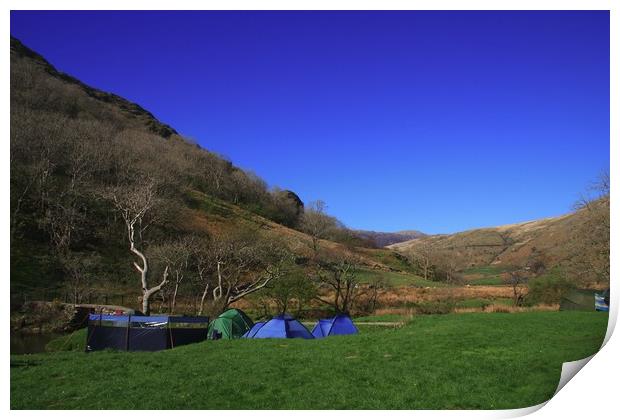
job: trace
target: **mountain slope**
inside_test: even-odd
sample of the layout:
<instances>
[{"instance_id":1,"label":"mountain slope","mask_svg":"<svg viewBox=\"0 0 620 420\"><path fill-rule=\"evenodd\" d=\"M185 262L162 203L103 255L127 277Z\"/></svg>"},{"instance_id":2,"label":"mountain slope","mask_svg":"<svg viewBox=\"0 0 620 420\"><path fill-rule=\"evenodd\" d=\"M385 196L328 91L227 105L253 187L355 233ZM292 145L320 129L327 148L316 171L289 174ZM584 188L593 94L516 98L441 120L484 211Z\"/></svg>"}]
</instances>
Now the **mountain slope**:
<instances>
[{"instance_id":1,"label":"mountain slope","mask_svg":"<svg viewBox=\"0 0 620 420\"><path fill-rule=\"evenodd\" d=\"M504 266L526 266L532 258L539 258L549 267L566 261L578 254L585 246L579 233L585 229L590 221L589 215L584 209L562 216L496 227L475 229L448 235L432 235L390 245L389 248L405 254L424 252L448 253L457 269L462 270L466 268L491 265Z\"/></svg>"},{"instance_id":2,"label":"mountain slope","mask_svg":"<svg viewBox=\"0 0 620 420\"><path fill-rule=\"evenodd\" d=\"M410 230L394 232L381 232L362 230L355 230L354 233L361 238L372 242L378 247L384 247L393 244L407 241L425 236L427 235L417 230Z\"/></svg>"},{"instance_id":3,"label":"mountain slope","mask_svg":"<svg viewBox=\"0 0 620 420\"><path fill-rule=\"evenodd\" d=\"M83 112L89 109L96 109L100 114L94 116L100 119L108 113L119 113L126 121L130 125L146 129L165 138L177 133L173 128L157 120L154 116L139 105L131 102L117 95L92 88L75 78L59 71L40 55L27 47L16 38L11 37L10 44L11 60L12 66L18 64L25 67L23 72L11 72L11 85L27 85L41 83L45 83L49 78L64 82L64 89L79 91L85 95L74 94L75 100L72 106L73 110ZM14 80L18 78L27 80ZM13 95L20 92L12 92Z\"/></svg>"},{"instance_id":4,"label":"mountain slope","mask_svg":"<svg viewBox=\"0 0 620 420\"><path fill-rule=\"evenodd\" d=\"M298 256L312 255L310 238L295 228L302 204L293 192L268 188L263 180L234 166L231 162L186 140L143 108L116 95L103 92L57 70L42 57L11 37L11 296L44 289L55 291L65 286L70 272L93 279L87 292L110 291L135 294L139 289L127 242L126 229L107 192L119 186L139 190L148 183L156 184L158 212L143 241L146 252L169 240L191 235L206 239L218 234L237 231L257 232L259 236L277 239ZM337 255L351 255L368 267L387 270L392 262L401 264L396 258L373 250L360 250L335 242L321 241L322 246Z\"/></svg>"}]
</instances>

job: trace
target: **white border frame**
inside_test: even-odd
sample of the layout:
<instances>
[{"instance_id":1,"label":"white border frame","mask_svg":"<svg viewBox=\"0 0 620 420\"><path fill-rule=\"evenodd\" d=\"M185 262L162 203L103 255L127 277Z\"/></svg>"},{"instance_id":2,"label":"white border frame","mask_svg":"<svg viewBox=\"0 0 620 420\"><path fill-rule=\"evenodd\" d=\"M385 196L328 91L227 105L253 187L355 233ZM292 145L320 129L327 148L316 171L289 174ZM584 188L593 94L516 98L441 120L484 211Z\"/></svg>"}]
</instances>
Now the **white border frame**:
<instances>
[{"instance_id":1,"label":"white border frame","mask_svg":"<svg viewBox=\"0 0 620 420\"><path fill-rule=\"evenodd\" d=\"M619 91L618 77L620 73L618 46L620 39L620 3L609 0L578 1L574 0L471 1L457 0L419 1L386 0L382 1L353 0L337 1L333 0L297 1L268 0L260 2L246 0L210 2L179 0L172 2L159 0L145 1L124 0L92 1L62 0L54 2L39 0L7 0L8 7L1 19L2 25L10 32L10 10L197 10L201 9L216 10L444 10L610 10L610 134L610 165L612 178L616 179L619 172L616 160L618 155L619 119L618 103ZM480 411L476 410L434 411L351 411L344 413L332 411L317 412L313 411L231 411L209 414L198 411L183 412L186 417L204 419L205 415L251 417L259 419L288 419L292 415L300 419L310 419L318 415L329 418L354 417L374 417L382 414L400 418L470 418L504 418L522 416L536 411L535 418L582 418L598 416L610 417L618 405L614 389L618 385L619 363L615 355L619 353L620 345L617 338L611 337L618 316L619 293L614 293L618 286L618 268L612 263L612 287L610 320L603 350L596 354L575 380L571 381L547 403L538 406L514 410ZM2 91L5 107L2 115L4 139L2 154L4 204L1 211L6 222L9 218L9 151L8 147L10 98L9 91L9 54L2 54ZM143 415L156 418L167 418L169 413L152 412L140 414L129 411L84 411L47 411L44 416L70 418L87 416L92 419L122 418ZM2 225L2 257L5 279L9 279L10 251L8 222ZM616 242L618 213L614 197L611 201L612 224L611 229L611 257L614 262L618 254L614 246ZM10 384L8 365L3 365L4 372L2 384L3 405L8 410L10 406L9 390ZM9 316L9 282L5 280L2 286L5 298L5 317ZM18 419L42 414L25 411L11 411L10 415ZM9 325L7 321L3 325L5 338L9 333ZM5 360L9 358L8 342L4 348Z\"/></svg>"}]
</instances>

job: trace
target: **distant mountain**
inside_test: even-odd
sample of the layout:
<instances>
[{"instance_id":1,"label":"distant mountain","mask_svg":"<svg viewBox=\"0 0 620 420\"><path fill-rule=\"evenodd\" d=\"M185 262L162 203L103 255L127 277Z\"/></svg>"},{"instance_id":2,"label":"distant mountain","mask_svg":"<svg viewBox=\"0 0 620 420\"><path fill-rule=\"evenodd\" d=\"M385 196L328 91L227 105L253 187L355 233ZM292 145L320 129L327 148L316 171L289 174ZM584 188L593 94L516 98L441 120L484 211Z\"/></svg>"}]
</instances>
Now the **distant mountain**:
<instances>
[{"instance_id":1,"label":"distant mountain","mask_svg":"<svg viewBox=\"0 0 620 420\"><path fill-rule=\"evenodd\" d=\"M373 243L378 247L384 247L393 244L407 241L427 236L427 235L422 232L415 230L407 230L395 232L381 232L361 230L355 230L354 233L359 237Z\"/></svg>"},{"instance_id":2,"label":"distant mountain","mask_svg":"<svg viewBox=\"0 0 620 420\"><path fill-rule=\"evenodd\" d=\"M429 235L399 243L390 244L388 248L404 254L421 253L447 257L457 270L461 270L472 267L494 265L502 267L515 266L527 266L534 259L542 260L547 267L557 266L578 256L592 252L592 226L599 226L591 213L584 209L561 216L514 224L470 230L453 234Z\"/></svg>"}]
</instances>

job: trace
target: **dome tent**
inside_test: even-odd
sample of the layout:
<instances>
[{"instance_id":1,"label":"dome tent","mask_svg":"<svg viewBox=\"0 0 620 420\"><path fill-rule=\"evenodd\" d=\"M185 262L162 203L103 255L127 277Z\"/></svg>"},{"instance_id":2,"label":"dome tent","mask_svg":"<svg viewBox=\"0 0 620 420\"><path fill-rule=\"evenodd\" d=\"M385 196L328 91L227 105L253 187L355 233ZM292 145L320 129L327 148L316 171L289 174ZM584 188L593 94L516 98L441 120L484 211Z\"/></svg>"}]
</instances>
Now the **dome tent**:
<instances>
[{"instance_id":1,"label":"dome tent","mask_svg":"<svg viewBox=\"0 0 620 420\"><path fill-rule=\"evenodd\" d=\"M245 338L297 338L312 339L314 338L308 329L300 322L288 314L283 314L277 316L266 322L262 323L257 323L254 328L253 328L244 335Z\"/></svg>"},{"instance_id":2,"label":"dome tent","mask_svg":"<svg viewBox=\"0 0 620 420\"><path fill-rule=\"evenodd\" d=\"M208 339L215 339L223 338L227 339L240 338L255 325L253 322L242 310L236 309L228 309L211 322L208 331Z\"/></svg>"},{"instance_id":3,"label":"dome tent","mask_svg":"<svg viewBox=\"0 0 620 420\"><path fill-rule=\"evenodd\" d=\"M254 324L254 326L243 335L242 338L253 338L256 333L266 322L258 322Z\"/></svg>"},{"instance_id":4,"label":"dome tent","mask_svg":"<svg viewBox=\"0 0 620 420\"><path fill-rule=\"evenodd\" d=\"M344 335L357 334L358 330L349 316L345 314L338 314L332 318L326 319L320 319L312 330L312 335L316 338L321 338L333 335Z\"/></svg>"}]
</instances>

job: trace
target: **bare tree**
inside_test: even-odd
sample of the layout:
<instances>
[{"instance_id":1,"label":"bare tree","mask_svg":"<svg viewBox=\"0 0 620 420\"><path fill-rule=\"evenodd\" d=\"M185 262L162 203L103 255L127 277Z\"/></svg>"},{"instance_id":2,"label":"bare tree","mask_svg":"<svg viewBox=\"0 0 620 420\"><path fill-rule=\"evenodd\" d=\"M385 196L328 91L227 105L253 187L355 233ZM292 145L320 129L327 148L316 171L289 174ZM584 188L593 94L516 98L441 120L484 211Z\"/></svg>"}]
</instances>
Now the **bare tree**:
<instances>
[{"instance_id":1,"label":"bare tree","mask_svg":"<svg viewBox=\"0 0 620 420\"><path fill-rule=\"evenodd\" d=\"M444 250L445 251L435 251L432 253L431 260L433 263L433 270L436 281L445 281L446 283L457 284L462 282L462 277L457 270L457 261L451 253Z\"/></svg>"},{"instance_id":2,"label":"bare tree","mask_svg":"<svg viewBox=\"0 0 620 420\"><path fill-rule=\"evenodd\" d=\"M63 267L66 286L73 290L74 300L80 298L81 293L75 292L88 286L80 283L92 278L85 270L97 268L92 263L97 259L82 253L75 253L75 244L88 235L92 214L90 205L93 201L91 183L103 165L104 147L95 147L94 140L101 138L102 129L100 123L87 121L70 121L62 120L51 124L53 129L36 131L30 135L34 137L22 144L16 141L13 158L27 162L33 158L24 154L34 154L38 158L29 165L16 166L26 171L28 175L13 208L13 218L17 220L21 207L31 190L37 191L37 206L40 210L38 221L38 226L47 232L57 260ZM80 263L79 258L85 258L88 262ZM22 150L17 146L28 147L28 151Z\"/></svg>"},{"instance_id":3,"label":"bare tree","mask_svg":"<svg viewBox=\"0 0 620 420\"><path fill-rule=\"evenodd\" d=\"M194 256L196 240L193 236L186 236L179 239L161 244L151 249L150 253L153 257L161 262L164 267L167 267L173 280L167 284L172 286L168 292L169 298L169 313L175 314L178 292L189 269L190 259Z\"/></svg>"},{"instance_id":4,"label":"bare tree","mask_svg":"<svg viewBox=\"0 0 620 420\"><path fill-rule=\"evenodd\" d=\"M198 315L202 315L204 310L205 302L212 284L210 280L209 271L211 267L211 255L209 245L205 240L203 240L196 243L193 256L198 282L202 290L199 307Z\"/></svg>"},{"instance_id":5,"label":"bare tree","mask_svg":"<svg viewBox=\"0 0 620 420\"><path fill-rule=\"evenodd\" d=\"M301 229L306 233L311 236L312 244L312 248L316 256L318 253L319 239L325 238L328 233L336 226L336 220L325 212L327 207L324 201L319 200L309 203L301 218Z\"/></svg>"},{"instance_id":6,"label":"bare tree","mask_svg":"<svg viewBox=\"0 0 620 420\"><path fill-rule=\"evenodd\" d=\"M100 256L94 253L89 254L83 253L70 253L61 256L61 262L67 276L67 280L65 282L65 286L71 294L73 304L79 303L83 300L84 295L92 291L92 285L96 278L96 274L100 265Z\"/></svg>"},{"instance_id":7,"label":"bare tree","mask_svg":"<svg viewBox=\"0 0 620 420\"><path fill-rule=\"evenodd\" d=\"M266 287L272 281L278 279L285 273L284 264L289 258L288 252L279 244L259 238L257 233L243 233L237 232L224 236L215 236L212 240L208 253L208 269L204 260L200 265L203 269L200 275L205 283L202 295L201 310L204 310L206 299L214 311L223 311L231 304Z\"/></svg>"},{"instance_id":8,"label":"bare tree","mask_svg":"<svg viewBox=\"0 0 620 420\"><path fill-rule=\"evenodd\" d=\"M526 290L529 276L529 267L521 268L514 267L502 274L504 283L508 285L512 288L513 294L513 306L522 306L524 298L524 294Z\"/></svg>"},{"instance_id":9,"label":"bare tree","mask_svg":"<svg viewBox=\"0 0 620 420\"><path fill-rule=\"evenodd\" d=\"M432 264L433 251L432 247L426 241L422 240L417 244L410 249L407 256L408 256L409 260L419 267L421 273L424 279L428 281L431 276L432 269L433 263Z\"/></svg>"},{"instance_id":10,"label":"bare tree","mask_svg":"<svg viewBox=\"0 0 620 420\"><path fill-rule=\"evenodd\" d=\"M154 286L149 286L149 265L147 257L143 250L139 249L139 244L144 233L152 223L153 217L152 213L160 201L157 195L157 185L153 179L146 177L141 182L115 187L108 193L115 207L120 214L126 226L130 252L139 258L139 263L134 261L133 265L140 274L140 278L142 289L142 313L150 315L150 300L153 295L160 291L162 287L168 283L169 267L165 268L161 282Z\"/></svg>"},{"instance_id":11,"label":"bare tree","mask_svg":"<svg viewBox=\"0 0 620 420\"><path fill-rule=\"evenodd\" d=\"M315 274L315 280L318 284L318 288L330 291L331 297L329 298L318 296L317 299L322 302L331 305L337 313L348 313L356 299L362 291L357 276L357 264L352 260L345 257L330 261L324 260L318 263L318 269Z\"/></svg>"},{"instance_id":12,"label":"bare tree","mask_svg":"<svg viewBox=\"0 0 620 420\"><path fill-rule=\"evenodd\" d=\"M363 313L369 314L374 312L377 306L380 294L391 287L389 282L382 273L381 275L374 277L368 284L360 285L362 291L359 294L356 299L355 306L356 310Z\"/></svg>"},{"instance_id":13,"label":"bare tree","mask_svg":"<svg viewBox=\"0 0 620 420\"><path fill-rule=\"evenodd\" d=\"M568 267L568 271L575 282L582 284L587 282L594 283L601 282L609 284L610 278L610 178L608 173L604 171L590 187L587 192L575 205L576 209L583 212L584 218L583 224L573 232L581 247L577 247Z\"/></svg>"}]
</instances>

